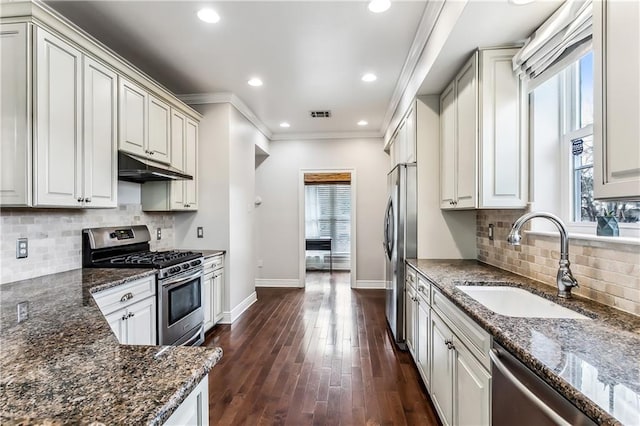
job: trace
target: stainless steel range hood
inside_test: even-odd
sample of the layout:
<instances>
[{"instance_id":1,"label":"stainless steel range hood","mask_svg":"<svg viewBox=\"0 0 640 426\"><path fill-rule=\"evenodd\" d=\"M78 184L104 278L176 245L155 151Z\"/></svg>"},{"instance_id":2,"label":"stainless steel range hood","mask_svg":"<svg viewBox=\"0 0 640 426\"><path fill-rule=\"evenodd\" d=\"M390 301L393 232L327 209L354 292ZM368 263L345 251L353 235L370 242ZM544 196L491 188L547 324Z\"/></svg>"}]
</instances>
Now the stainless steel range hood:
<instances>
[{"instance_id":1,"label":"stainless steel range hood","mask_svg":"<svg viewBox=\"0 0 640 426\"><path fill-rule=\"evenodd\" d=\"M142 183L150 181L187 180L193 180L193 177L173 167L159 163L149 159L136 156L119 150L118 155L118 166L119 170L118 175L119 180L127 181L137 183Z\"/></svg>"}]
</instances>

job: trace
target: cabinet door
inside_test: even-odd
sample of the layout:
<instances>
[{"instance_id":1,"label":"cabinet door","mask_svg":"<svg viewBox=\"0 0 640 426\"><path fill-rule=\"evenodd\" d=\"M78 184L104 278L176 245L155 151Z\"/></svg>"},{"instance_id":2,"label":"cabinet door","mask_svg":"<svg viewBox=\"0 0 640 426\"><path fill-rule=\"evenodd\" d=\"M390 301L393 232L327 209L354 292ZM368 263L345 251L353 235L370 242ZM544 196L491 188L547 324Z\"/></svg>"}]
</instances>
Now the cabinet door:
<instances>
[{"instance_id":1,"label":"cabinet door","mask_svg":"<svg viewBox=\"0 0 640 426\"><path fill-rule=\"evenodd\" d=\"M157 345L156 332L156 297L150 297L130 305L127 309L128 314L126 322L127 334L126 343L133 345Z\"/></svg>"},{"instance_id":2,"label":"cabinet door","mask_svg":"<svg viewBox=\"0 0 640 426\"><path fill-rule=\"evenodd\" d=\"M108 315L105 315L105 319L106 319L108 323L116 337L119 343L126 344L127 334L127 313L126 309L120 309Z\"/></svg>"},{"instance_id":3,"label":"cabinet door","mask_svg":"<svg viewBox=\"0 0 640 426\"><path fill-rule=\"evenodd\" d=\"M446 426L452 425L453 413L453 383L454 361L453 351L448 347L447 342L452 342L453 338L452 333L432 309L431 314L431 352L432 356L431 387L431 394L432 400L442 422Z\"/></svg>"},{"instance_id":4,"label":"cabinet door","mask_svg":"<svg viewBox=\"0 0 640 426\"><path fill-rule=\"evenodd\" d=\"M457 164L456 171L456 208L475 208L477 195L477 156L476 152L478 139L478 105L477 72L478 54L476 53L465 65L455 79L456 95L455 105L456 115L455 123L456 135L456 151L455 156Z\"/></svg>"},{"instance_id":5,"label":"cabinet door","mask_svg":"<svg viewBox=\"0 0 640 426\"><path fill-rule=\"evenodd\" d=\"M185 399L166 421L163 425L170 426L207 426L209 422L208 381L208 376L205 376L198 385Z\"/></svg>"},{"instance_id":6,"label":"cabinet door","mask_svg":"<svg viewBox=\"0 0 640 426\"><path fill-rule=\"evenodd\" d=\"M34 204L38 206L53 206L78 207L82 205L82 186L81 95L82 54L69 44L39 28L36 32L36 75L35 102L36 106L35 145L35 197Z\"/></svg>"},{"instance_id":7,"label":"cabinet door","mask_svg":"<svg viewBox=\"0 0 640 426\"><path fill-rule=\"evenodd\" d=\"M193 177L193 180L189 180L185 181L185 199L187 206L190 210L197 210L198 194L198 124L191 120L187 119L185 142L185 172Z\"/></svg>"},{"instance_id":8,"label":"cabinet door","mask_svg":"<svg viewBox=\"0 0 640 426\"><path fill-rule=\"evenodd\" d=\"M418 299L418 305L416 323L416 364L426 387L428 390L430 386L430 365L429 346L430 310L428 304L419 298Z\"/></svg>"},{"instance_id":9,"label":"cabinet door","mask_svg":"<svg viewBox=\"0 0 640 426\"><path fill-rule=\"evenodd\" d=\"M32 174L31 155L31 87L30 72L28 65L30 40L27 24L3 24L0 30L0 110L2 115L0 121L0 205L7 206L31 206L31 178Z\"/></svg>"},{"instance_id":10,"label":"cabinet door","mask_svg":"<svg viewBox=\"0 0 640 426\"><path fill-rule=\"evenodd\" d=\"M415 342L416 305L416 297L415 292L412 287L407 285L405 288L405 332L407 348L415 360L416 359Z\"/></svg>"},{"instance_id":11,"label":"cabinet door","mask_svg":"<svg viewBox=\"0 0 640 426\"><path fill-rule=\"evenodd\" d=\"M523 111L525 104L522 93L521 80L513 72L512 59L519 49L493 49L480 51L481 58L480 81L482 98L480 108L480 118L481 140L479 151L481 170L479 208L525 207L527 186L525 170L526 160L526 138L522 131L526 117Z\"/></svg>"},{"instance_id":12,"label":"cabinet door","mask_svg":"<svg viewBox=\"0 0 640 426\"><path fill-rule=\"evenodd\" d=\"M147 118L147 93L143 89L121 77L120 77L119 122L119 149L129 153L141 156L146 156L147 147L147 132L146 128Z\"/></svg>"},{"instance_id":13,"label":"cabinet door","mask_svg":"<svg viewBox=\"0 0 640 426\"><path fill-rule=\"evenodd\" d=\"M183 114L177 111L172 110L171 119L171 152L172 166L180 170L185 171L185 143L187 120ZM182 210L185 203L185 182L181 180L170 182L170 201L172 210Z\"/></svg>"},{"instance_id":14,"label":"cabinet door","mask_svg":"<svg viewBox=\"0 0 640 426\"><path fill-rule=\"evenodd\" d=\"M204 276L203 282L202 303L204 314L204 332L208 331L214 324L214 306L215 302L214 297L214 273L209 273Z\"/></svg>"},{"instance_id":15,"label":"cabinet door","mask_svg":"<svg viewBox=\"0 0 640 426\"><path fill-rule=\"evenodd\" d=\"M636 1L622 1L602 0L593 3L594 43L594 196L598 199L640 198L640 119L640 53L640 3Z\"/></svg>"},{"instance_id":16,"label":"cabinet door","mask_svg":"<svg viewBox=\"0 0 640 426\"><path fill-rule=\"evenodd\" d=\"M84 89L83 95L84 99L83 119L84 127L84 186L83 195L86 207L117 207L117 130L116 126L117 114L117 76L114 72L97 62L85 56L83 73Z\"/></svg>"},{"instance_id":17,"label":"cabinet door","mask_svg":"<svg viewBox=\"0 0 640 426\"><path fill-rule=\"evenodd\" d=\"M473 356L470 351L466 348L462 342L456 339L454 342L456 358L455 373L455 424L462 426L488 426L491 424L490 411L491 402L490 398L491 388L491 376L485 369Z\"/></svg>"},{"instance_id":18,"label":"cabinet door","mask_svg":"<svg viewBox=\"0 0 640 426\"><path fill-rule=\"evenodd\" d=\"M441 209L449 209L454 208L455 196L456 166L456 162L455 157L456 149L455 98L455 85L453 81L444 91L440 98L440 201Z\"/></svg>"},{"instance_id":19,"label":"cabinet door","mask_svg":"<svg viewBox=\"0 0 640 426\"><path fill-rule=\"evenodd\" d=\"M148 144L147 146L149 157L155 161L171 164L171 143L170 136L171 110L169 105L151 95L148 95Z\"/></svg>"},{"instance_id":20,"label":"cabinet door","mask_svg":"<svg viewBox=\"0 0 640 426\"><path fill-rule=\"evenodd\" d=\"M214 275L213 288L213 293L214 307L213 312L214 324L218 323L223 317L223 308L224 286L224 271L225 270L221 269L216 271Z\"/></svg>"}]
</instances>

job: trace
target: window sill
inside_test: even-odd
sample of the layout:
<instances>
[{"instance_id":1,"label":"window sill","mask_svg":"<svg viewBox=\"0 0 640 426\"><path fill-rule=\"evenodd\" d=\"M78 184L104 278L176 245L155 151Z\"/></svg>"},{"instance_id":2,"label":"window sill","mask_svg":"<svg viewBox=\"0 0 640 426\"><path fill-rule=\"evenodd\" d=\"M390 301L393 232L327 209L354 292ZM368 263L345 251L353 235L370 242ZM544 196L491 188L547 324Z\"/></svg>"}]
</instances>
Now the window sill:
<instances>
[{"instance_id":1,"label":"window sill","mask_svg":"<svg viewBox=\"0 0 640 426\"><path fill-rule=\"evenodd\" d=\"M615 243L620 244L635 245L640 246L640 238L634 237L619 237L597 236L597 235L569 232L569 238L573 239L595 241L605 243ZM530 231L525 231L525 234L553 237L559 237L558 231L546 231L532 230Z\"/></svg>"}]
</instances>

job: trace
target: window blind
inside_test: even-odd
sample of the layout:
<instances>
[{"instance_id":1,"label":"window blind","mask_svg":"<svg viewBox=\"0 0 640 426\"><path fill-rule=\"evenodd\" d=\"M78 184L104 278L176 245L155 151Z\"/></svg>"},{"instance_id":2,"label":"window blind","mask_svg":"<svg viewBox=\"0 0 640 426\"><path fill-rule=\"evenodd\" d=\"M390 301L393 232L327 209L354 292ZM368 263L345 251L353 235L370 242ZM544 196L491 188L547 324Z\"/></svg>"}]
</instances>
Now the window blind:
<instances>
[{"instance_id":1,"label":"window blind","mask_svg":"<svg viewBox=\"0 0 640 426\"><path fill-rule=\"evenodd\" d=\"M574 50L592 38L592 12L593 6L591 0L568 0L526 40L525 44L513 58L513 68L515 73L525 80L535 80L556 63L560 62Z\"/></svg>"},{"instance_id":2,"label":"window blind","mask_svg":"<svg viewBox=\"0 0 640 426\"><path fill-rule=\"evenodd\" d=\"M328 237L332 238L333 254L342 255L349 257L351 245L351 188L349 184L314 184L305 186L305 232L306 238L319 238Z\"/></svg>"}]
</instances>

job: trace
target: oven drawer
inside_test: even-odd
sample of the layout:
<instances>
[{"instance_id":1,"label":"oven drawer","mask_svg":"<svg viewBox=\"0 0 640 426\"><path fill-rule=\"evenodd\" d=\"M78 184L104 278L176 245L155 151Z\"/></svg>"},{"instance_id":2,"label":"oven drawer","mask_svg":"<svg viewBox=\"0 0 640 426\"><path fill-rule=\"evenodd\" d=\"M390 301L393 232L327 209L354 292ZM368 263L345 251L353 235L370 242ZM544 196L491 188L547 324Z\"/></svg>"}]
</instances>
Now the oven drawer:
<instances>
[{"instance_id":1,"label":"oven drawer","mask_svg":"<svg viewBox=\"0 0 640 426\"><path fill-rule=\"evenodd\" d=\"M155 296L156 282L155 274L151 276L123 284L116 287L104 290L94 294L93 296L98 306L104 314L108 314L122 308L151 296Z\"/></svg>"}]
</instances>

